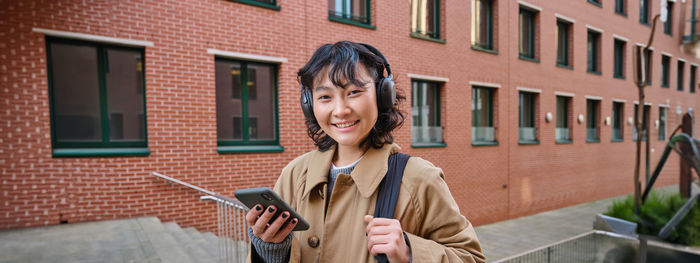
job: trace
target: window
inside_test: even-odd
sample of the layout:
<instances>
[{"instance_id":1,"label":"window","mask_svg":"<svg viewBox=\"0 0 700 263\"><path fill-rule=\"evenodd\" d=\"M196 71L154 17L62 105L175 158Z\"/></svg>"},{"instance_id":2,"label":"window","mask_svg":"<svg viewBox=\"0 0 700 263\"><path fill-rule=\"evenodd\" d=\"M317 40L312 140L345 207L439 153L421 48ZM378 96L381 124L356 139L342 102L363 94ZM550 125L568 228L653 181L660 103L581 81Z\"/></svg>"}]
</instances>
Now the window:
<instances>
[{"instance_id":1,"label":"window","mask_svg":"<svg viewBox=\"0 0 700 263\"><path fill-rule=\"evenodd\" d=\"M649 105L645 105L643 115L641 120L642 122L643 133L643 137L642 140L647 142L648 138L648 126L650 106ZM634 124L633 133L633 140L636 141L638 137L636 124ZM638 104L635 104L634 111L634 118L637 118L638 110Z\"/></svg>"},{"instance_id":2,"label":"window","mask_svg":"<svg viewBox=\"0 0 700 263\"><path fill-rule=\"evenodd\" d=\"M522 58L534 60L536 59L535 37L536 31L535 32L536 24L536 19L537 12L533 10L524 7L520 7L519 16L519 56Z\"/></svg>"},{"instance_id":3,"label":"window","mask_svg":"<svg viewBox=\"0 0 700 263\"><path fill-rule=\"evenodd\" d=\"M612 141L623 141L624 115L624 103L620 102L613 102L612 119Z\"/></svg>"},{"instance_id":4,"label":"window","mask_svg":"<svg viewBox=\"0 0 700 263\"><path fill-rule=\"evenodd\" d=\"M644 74L647 79L646 83L648 87L652 85L652 73L653 57L653 50L649 49L646 49L645 56L648 62L644 68L646 73L647 74ZM638 49L635 49L635 53L639 50L643 50L645 49L641 46L637 46ZM641 72L636 72L638 73L640 77L641 76ZM634 70L639 70L639 68L638 68Z\"/></svg>"},{"instance_id":5,"label":"window","mask_svg":"<svg viewBox=\"0 0 700 263\"><path fill-rule=\"evenodd\" d=\"M602 7L602 4L600 0L588 0L588 2L598 6Z\"/></svg>"},{"instance_id":6,"label":"window","mask_svg":"<svg viewBox=\"0 0 700 263\"><path fill-rule=\"evenodd\" d=\"M626 16L627 12L627 8L626 1L628 0L615 0L615 12L618 14Z\"/></svg>"},{"instance_id":7,"label":"window","mask_svg":"<svg viewBox=\"0 0 700 263\"><path fill-rule=\"evenodd\" d=\"M659 107L659 118L658 123L659 121L658 130L658 140L663 141L667 140L666 139L666 126L667 112L667 108L663 107Z\"/></svg>"},{"instance_id":8,"label":"window","mask_svg":"<svg viewBox=\"0 0 700 263\"><path fill-rule=\"evenodd\" d=\"M640 5L640 23L644 24L649 25L649 0L641 0L639 1Z\"/></svg>"},{"instance_id":9,"label":"window","mask_svg":"<svg viewBox=\"0 0 700 263\"><path fill-rule=\"evenodd\" d=\"M672 35L673 13L673 2L667 1L667 19L665 23L664 24L664 33L668 35Z\"/></svg>"},{"instance_id":10,"label":"window","mask_svg":"<svg viewBox=\"0 0 700 263\"><path fill-rule=\"evenodd\" d=\"M493 43L493 0L476 0L472 2L472 45L478 48L490 50L495 50Z\"/></svg>"},{"instance_id":11,"label":"window","mask_svg":"<svg viewBox=\"0 0 700 263\"><path fill-rule=\"evenodd\" d=\"M586 136L587 142L600 142L600 129L599 125L600 121L599 122L600 116L600 100L588 99L587 102L587 113L586 132Z\"/></svg>"},{"instance_id":12,"label":"window","mask_svg":"<svg viewBox=\"0 0 700 263\"><path fill-rule=\"evenodd\" d=\"M352 24L361 25L370 25L370 15L369 0L328 0L329 6L329 19L336 21L344 22L348 22Z\"/></svg>"},{"instance_id":13,"label":"window","mask_svg":"<svg viewBox=\"0 0 700 263\"><path fill-rule=\"evenodd\" d=\"M557 50L557 65L568 67L570 67L572 64L570 60L570 53L571 48L570 43L572 42L570 38L571 23L561 20L557 20L556 34Z\"/></svg>"},{"instance_id":14,"label":"window","mask_svg":"<svg viewBox=\"0 0 700 263\"><path fill-rule=\"evenodd\" d=\"M278 127L277 104L277 69L275 65L219 58L215 58L217 136L219 152L231 152L251 150L256 151L279 151Z\"/></svg>"},{"instance_id":15,"label":"window","mask_svg":"<svg viewBox=\"0 0 700 263\"><path fill-rule=\"evenodd\" d=\"M472 138L473 144L478 144L483 143L488 144L492 144L496 143L494 125L493 117L494 107L493 103L494 101L494 88L478 87L474 86L472 94Z\"/></svg>"},{"instance_id":16,"label":"window","mask_svg":"<svg viewBox=\"0 0 700 263\"><path fill-rule=\"evenodd\" d=\"M670 62L670 57L665 55L662 55L661 76L661 87L665 88L669 88Z\"/></svg>"},{"instance_id":17,"label":"window","mask_svg":"<svg viewBox=\"0 0 700 263\"><path fill-rule=\"evenodd\" d=\"M599 64L600 58L600 33L595 31L590 30L588 31L587 58L587 71L593 73L600 73L600 68Z\"/></svg>"},{"instance_id":18,"label":"window","mask_svg":"<svg viewBox=\"0 0 700 263\"><path fill-rule=\"evenodd\" d=\"M679 91L683 91L684 87L684 70L685 62L681 60L678 60L677 67L677 90Z\"/></svg>"},{"instance_id":19,"label":"window","mask_svg":"<svg viewBox=\"0 0 700 263\"><path fill-rule=\"evenodd\" d=\"M69 155L65 150L82 149L83 153L71 155L101 155L148 155L147 145L145 109L144 49L96 43L47 37L47 48L52 141L54 156ZM128 148L119 150L113 148Z\"/></svg>"},{"instance_id":20,"label":"window","mask_svg":"<svg viewBox=\"0 0 700 263\"><path fill-rule=\"evenodd\" d=\"M557 143L567 143L571 142L572 138L571 133L571 125L572 111L571 98L563 96L557 96L556 107L556 123L555 134Z\"/></svg>"},{"instance_id":21,"label":"window","mask_svg":"<svg viewBox=\"0 0 700 263\"><path fill-rule=\"evenodd\" d=\"M439 0L411 0L411 33L430 38L436 39L440 39L439 28L440 19L439 10Z\"/></svg>"},{"instance_id":22,"label":"window","mask_svg":"<svg viewBox=\"0 0 700 263\"><path fill-rule=\"evenodd\" d=\"M412 121L411 132L413 145L428 144L443 144L442 129L440 119L440 83L426 81L412 80L412 95L411 99L412 111L411 109Z\"/></svg>"},{"instance_id":23,"label":"window","mask_svg":"<svg viewBox=\"0 0 700 263\"><path fill-rule=\"evenodd\" d=\"M696 83L697 66L693 65L691 65L690 68L690 72L689 89L690 93L695 93L697 82Z\"/></svg>"},{"instance_id":24,"label":"window","mask_svg":"<svg viewBox=\"0 0 700 263\"><path fill-rule=\"evenodd\" d=\"M524 144L538 143L536 116L536 99L537 93L525 92L520 91L519 96L519 143Z\"/></svg>"},{"instance_id":25,"label":"window","mask_svg":"<svg viewBox=\"0 0 700 263\"><path fill-rule=\"evenodd\" d=\"M625 50L626 42L615 38L614 43L614 77L624 79L625 77Z\"/></svg>"},{"instance_id":26,"label":"window","mask_svg":"<svg viewBox=\"0 0 700 263\"><path fill-rule=\"evenodd\" d=\"M281 8L276 4L277 0L234 0L234 1L246 4L263 7L276 10L280 10Z\"/></svg>"}]
</instances>

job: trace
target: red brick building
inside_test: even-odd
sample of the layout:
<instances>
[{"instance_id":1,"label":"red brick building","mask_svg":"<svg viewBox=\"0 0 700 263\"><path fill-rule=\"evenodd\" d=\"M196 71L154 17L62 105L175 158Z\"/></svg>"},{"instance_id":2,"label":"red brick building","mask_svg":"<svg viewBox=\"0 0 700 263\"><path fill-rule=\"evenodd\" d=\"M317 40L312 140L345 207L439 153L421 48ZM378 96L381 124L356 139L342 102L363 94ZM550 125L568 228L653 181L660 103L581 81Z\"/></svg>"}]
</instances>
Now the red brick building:
<instances>
[{"instance_id":1,"label":"red brick building","mask_svg":"<svg viewBox=\"0 0 700 263\"><path fill-rule=\"evenodd\" d=\"M648 42L653 15L659 13L658 1L651 1L646 9L637 1L556 0L382 1L194 0L172 1L16 1L0 0L0 98L0 165L2 172L0 191L0 229L151 215L186 226L213 227L217 209L199 200L199 193L167 183L150 174L155 171L228 196L240 188L272 185L282 168L293 158L314 148L306 133L295 74L320 44L349 40L369 43L380 49L390 60L397 86L409 98L403 106L408 118L396 135L397 141L407 153L425 158L444 170L447 182L462 212L477 225L632 192L635 136L631 120L638 94L633 75L633 49ZM668 29L659 21L651 55L651 85L646 89L649 108L651 160L655 164L672 129L680 123L680 114L697 107L697 59L682 42L684 26L691 15L690 6L675 0ZM672 156L658 184L676 184L679 171L678 156Z\"/></svg>"}]
</instances>

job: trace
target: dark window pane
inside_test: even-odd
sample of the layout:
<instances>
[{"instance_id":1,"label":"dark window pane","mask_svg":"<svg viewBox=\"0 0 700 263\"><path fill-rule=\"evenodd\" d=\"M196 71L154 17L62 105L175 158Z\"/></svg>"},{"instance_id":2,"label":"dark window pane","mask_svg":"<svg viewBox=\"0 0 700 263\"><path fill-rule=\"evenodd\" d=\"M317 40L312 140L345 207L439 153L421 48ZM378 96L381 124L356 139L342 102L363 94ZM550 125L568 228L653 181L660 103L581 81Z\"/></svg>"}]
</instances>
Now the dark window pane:
<instances>
[{"instance_id":1,"label":"dark window pane","mask_svg":"<svg viewBox=\"0 0 700 263\"><path fill-rule=\"evenodd\" d=\"M50 44L51 73L55 137L55 142L101 142L100 105L97 48L90 46L73 45L54 42Z\"/></svg>"},{"instance_id":2,"label":"dark window pane","mask_svg":"<svg viewBox=\"0 0 700 263\"><path fill-rule=\"evenodd\" d=\"M664 107L659 107L659 119L658 136L658 140L666 140L666 123L667 113L666 115L667 109Z\"/></svg>"},{"instance_id":3,"label":"dark window pane","mask_svg":"<svg viewBox=\"0 0 700 263\"><path fill-rule=\"evenodd\" d=\"M521 8L519 18L519 42L520 40L519 49L520 55L529 58L535 58L534 49L534 13L525 9Z\"/></svg>"},{"instance_id":4,"label":"dark window pane","mask_svg":"<svg viewBox=\"0 0 700 263\"><path fill-rule=\"evenodd\" d=\"M624 52L625 42L616 39L614 42L614 76L619 77L624 77Z\"/></svg>"},{"instance_id":5,"label":"dark window pane","mask_svg":"<svg viewBox=\"0 0 700 263\"><path fill-rule=\"evenodd\" d=\"M571 24L561 21L557 21L556 33L557 43L557 64L569 66L568 50L569 36L569 25Z\"/></svg>"},{"instance_id":6,"label":"dark window pane","mask_svg":"<svg viewBox=\"0 0 700 263\"><path fill-rule=\"evenodd\" d=\"M411 0L411 28L413 32L435 38L439 37L437 30L437 24L436 17L438 7L435 2L437 0Z\"/></svg>"},{"instance_id":7,"label":"dark window pane","mask_svg":"<svg viewBox=\"0 0 700 263\"><path fill-rule=\"evenodd\" d=\"M220 140L242 140L242 124L240 117L242 114L242 101L239 96L234 96L234 92L241 92L240 84L241 80L241 63L220 60L216 60L215 65L216 98L217 120L217 138ZM236 124L235 117L240 119Z\"/></svg>"},{"instance_id":8,"label":"dark window pane","mask_svg":"<svg viewBox=\"0 0 700 263\"><path fill-rule=\"evenodd\" d=\"M623 105L625 104L618 102L613 102L613 114L612 119L613 117L612 124L613 128L612 133L612 138L617 140L621 140L623 137L623 116L624 118L623 111Z\"/></svg>"},{"instance_id":9,"label":"dark window pane","mask_svg":"<svg viewBox=\"0 0 700 263\"><path fill-rule=\"evenodd\" d=\"M664 32L665 34L672 35L673 14L673 2L667 2L667 19L665 23L664 24Z\"/></svg>"},{"instance_id":10,"label":"dark window pane","mask_svg":"<svg viewBox=\"0 0 700 263\"><path fill-rule=\"evenodd\" d=\"M475 24L474 29L473 36L474 40L474 44L482 48L488 49L492 49L492 0L475 0L473 6L474 10L473 23Z\"/></svg>"},{"instance_id":11,"label":"dark window pane","mask_svg":"<svg viewBox=\"0 0 700 263\"><path fill-rule=\"evenodd\" d=\"M473 114L472 137L472 141L495 141L495 133L493 125L493 90L489 88L475 87L473 89L473 99L472 104Z\"/></svg>"},{"instance_id":12,"label":"dark window pane","mask_svg":"<svg viewBox=\"0 0 700 263\"><path fill-rule=\"evenodd\" d=\"M615 3L615 12L621 14L626 14L626 10L625 1L627 0L616 0Z\"/></svg>"},{"instance_id":13,"label":"dark window pane","mask_svg":"<svg viewBox=\"0 0 700 263\"><path fill-rule=\"evenodd\" d=\"M645 24L649 24L649 1L647 0L640 0L640 22Z\"/></svg>"},{"instance_id":14,"label":"dark window pane","mask_svg":"<svg viewBox=\"0 0 700 263\"><path fill-rule=\"evenodd\" d=\"M112 116L121 116L122 127L110 127L110 131L116 132L118 134L110 134L111 141L141 141L145 140L143 131L140 130L144 128L140 123L139 114L144 114L143 87L143 60L140 51L121 49L107 49L105 58L107 61L107 67L105 71L105 78L108 102L108 111L110 114L110 124ZM116 124L120 120L115 120Z\"/></svg>"},{"instance_id":15,"label":"dark window pane","mask_svg":"<svg viewBox=\"0 0 700 263\"><path fill-rule=\"evenodd\" d=\"M440 98L439 91L439 83L434 82L416 81L412 81L412 121L412 142L442 142L442 129L440 125L440 115L439 102Z\"/></svg>"},{"instance_id":16,"label":"dark window pane","mask_svg":"<svg viewBox=\"0 0 700 263\"><path fill-rule=\"evenodd\" d=\"M587 121L586 125L587 129L587 139L592 140L599 140L599 135L598 130L599 118L598 113L599 101L595 100L587 100Z\"/></svg>"},{"instance_id":17,"label":"dark window pane","mask_svg":"<svg viewBox=\"0 0 700 263\"><path fill-rule=\"evenodd\" d=\"M694 93L696 89L696 81L697 67L693 65L691 65L690 70L689 88L689 92Z\"/></svg>"},{"instance_id":18,"label":"dark window pane","mask_svg":"<svg viewBox=\"0 0 700 263\"><path fill-rule=\"evenodd\" d=\"M683 91L684 87L684 67L685 63L684 62L679 60L677 64L677 90L679 91Z\"/></svg>"},{"instance_id":19,"label":"dark window pane","mask_svg":"<svg viewBox=\"0 0 700 263\"><path fill-rule=\"evenodd\" d=\"M368 14L369 12L366 0L329 0L329 15L342 18L353 20L362 23L369 24L369 18Z\"/></svg>"},{"instance_id":20,"label":"dark window pane","mask_svg":"<svg viewBox=\"0 0 700 263\"><path fill-rule=\"evenodd\" d=\"M556 115L556 122L555 135L556 140L565 141L570 140L569 117L569 97L557 96Z\"/></svg>"},{"instance_id":21,"label":"dark window pane","mask_svg":"<svg viewBox=\"0 0 700 263\"><path fill-rule=\"evenodd\" d=\"M521 92L519 94L519 104L520 108L519 113L519 140L524 141L537 141L534 113L535 109L535 93Z\"/></svg>"},{"instance_id":22,"label":"dark window pane","mask_svg":"<svg viewBox=\"0 0 700 263\"><path fill-rule=\"evenodd\" d=\"M598 63L599 55L599 39L600 33L588 31L588 38L587 49L588 61L587 59L588 67L588 72L599 72L599 61Z\"/></svg>"},{"instance_id":23,"label":"dark window pane","mask_svg":"<svg viewBox=\"0 0 700 263\"><path fill-rule=\"evenodd\" d=\"M251 76L255 79L256 97L250 97L250 89L248 98L249 134L250 140L275 140L276 134L275 87L275 78L273 66L257 64L248 64L248 83L250 83ZM255 119L254 124L252 119Z\"/></svg>"}]
</instances>

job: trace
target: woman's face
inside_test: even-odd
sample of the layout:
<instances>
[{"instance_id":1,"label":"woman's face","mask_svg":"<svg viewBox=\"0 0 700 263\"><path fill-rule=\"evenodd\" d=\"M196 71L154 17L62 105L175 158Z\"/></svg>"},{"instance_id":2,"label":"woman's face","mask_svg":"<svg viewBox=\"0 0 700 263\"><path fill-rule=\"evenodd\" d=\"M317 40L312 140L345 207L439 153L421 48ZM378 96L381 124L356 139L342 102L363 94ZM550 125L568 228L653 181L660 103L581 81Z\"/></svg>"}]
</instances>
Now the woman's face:
<instances>
[{"instance_id":1,"label":"woman's face","mask_svg":"<svg viewBox=\"0 0 700 263\"><path fill-rule=\"evenodd\" d=\"M357 72L360 82L366 83L364 87L360 87L353 84L348 84L345 88L334 86L328 76L328 71L330 66L325 68L318 76L312 91L313 97L313 108L314 114L322 130L337 142L339 147L352 147L359 148L360 144L368 135L377 121L378 113L376 102L376 95L374 82L364 66L361 63Z\"/></svg>"}]
</instances>

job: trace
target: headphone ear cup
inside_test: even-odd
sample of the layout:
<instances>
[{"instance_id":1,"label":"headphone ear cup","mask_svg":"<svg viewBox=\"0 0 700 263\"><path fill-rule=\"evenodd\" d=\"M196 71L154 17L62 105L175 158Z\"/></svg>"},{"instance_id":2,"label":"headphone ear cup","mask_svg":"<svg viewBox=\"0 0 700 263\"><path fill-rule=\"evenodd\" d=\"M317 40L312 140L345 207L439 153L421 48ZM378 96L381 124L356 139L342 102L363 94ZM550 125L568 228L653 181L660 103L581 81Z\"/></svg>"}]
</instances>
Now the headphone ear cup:
<instances>
[{"instance_id":1,"label":"headphone ear cup","mask_svg":"<svg viewBox=\"0 0 700 263\"><path fill-rule=\"evenodd\" d=\"M313 105L312 94L311 90L306 88L302 87L301 97L300 99L302 110L304 115L307 120L313 121L315 120L315 116L313 112Z\"/></svg>"},{"instance_id":2,"label":"headphone ear cup","mask_svg":"<svg viewBox=\"0 0 700 263\"><path fill-rule=\"evenodd\" d=\"M377 86L377 102L379 113L387 112L392 108L395 103L396 99L396 95L395 84L390 76L380 80Z\"/></svg>"}]
</instances>

